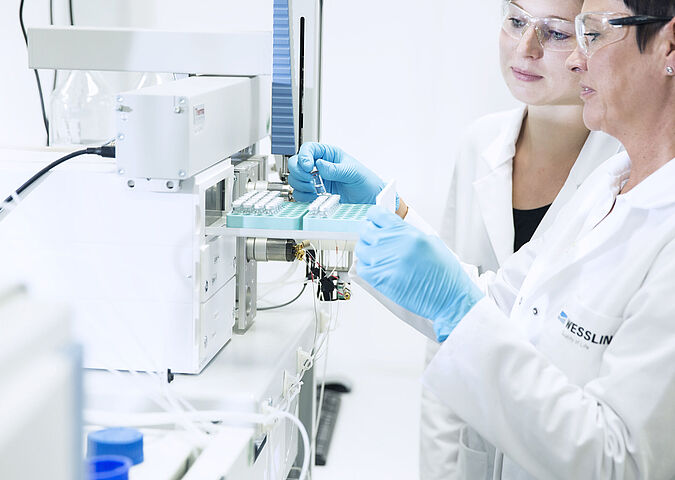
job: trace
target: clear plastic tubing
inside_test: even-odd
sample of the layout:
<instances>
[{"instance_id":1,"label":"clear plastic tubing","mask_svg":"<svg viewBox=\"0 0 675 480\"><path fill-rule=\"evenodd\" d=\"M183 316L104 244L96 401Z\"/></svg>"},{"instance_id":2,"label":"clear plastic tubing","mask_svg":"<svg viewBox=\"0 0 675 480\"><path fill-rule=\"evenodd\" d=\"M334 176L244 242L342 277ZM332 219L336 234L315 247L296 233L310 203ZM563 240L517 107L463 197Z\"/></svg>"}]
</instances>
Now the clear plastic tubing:
<instances>
[{"instance_id":1,"label":"clear plastic tubing","mask_svg":"<svg viewBox=\"0 0 675 480\"><path fill-rule=\"evenodd\" d=\"M320 206L330 197L326 195L323 195L319 196L309 205L308 210L309 214L315 215L318 214Z\"/></svg>"},{"instance_id":2,"label":"clear plastic tubing","mask_svg":"<svg viewBox=\"0 0 675 480\"><path fill-rule=\"evenodd\" d=\"M339 205L340 199L340 195L331 195L319 208L319 215L323 217L327 217L333 214Z\"/></svg>"},{"instance_id":3,"label":"clear plastic tubing","mask_svg":"<svg viewBox=\"0 0 675 480\"><path fill-rule=\"evenodd\" d=\"M310 173L312 176L312 182L314 186L317 195L321 196L322 195L326 195L327 193L323 180L319 173L317 168L315 166Z\"/></svg>"}]
</instances>

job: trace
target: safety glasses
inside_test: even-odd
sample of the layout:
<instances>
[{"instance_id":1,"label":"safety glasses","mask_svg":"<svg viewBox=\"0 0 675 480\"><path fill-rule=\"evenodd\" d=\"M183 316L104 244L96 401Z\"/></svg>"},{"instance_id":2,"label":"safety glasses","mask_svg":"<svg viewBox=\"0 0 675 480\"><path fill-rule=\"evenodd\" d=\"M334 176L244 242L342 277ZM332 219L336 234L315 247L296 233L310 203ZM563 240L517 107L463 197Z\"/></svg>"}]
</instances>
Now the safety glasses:
<instances>
[{"instance_id":1,"label":"safety glasses","mask_svg":"<svg viewBox=\"0 0 675 480\"><path fill-rule=\"evenodd\" d=\"M515 39L520 39L530 28L534 28L539 42L542 48L552 51L571 52L576 48L575 33L574 22L557 18L544 18L534 17L510 0L503 3L503 17L502 28L506 34Z\"/></svg>"},{"instance_id":2,"label":"safety glasses","mask_svg":"<svg viewBox=\"0 0 675 480\"><path fill-rule=\"evenodd\" d=\"M671 17L648 16L644 15L628 16L624 13L598 12L588 12L577 15L575 22L576 39L579 47L586 57L589 58L598 50L606 46L623 40L627 36L629 29L625 27L665 22L671 21Z\"/></svg>"}]
</instances>

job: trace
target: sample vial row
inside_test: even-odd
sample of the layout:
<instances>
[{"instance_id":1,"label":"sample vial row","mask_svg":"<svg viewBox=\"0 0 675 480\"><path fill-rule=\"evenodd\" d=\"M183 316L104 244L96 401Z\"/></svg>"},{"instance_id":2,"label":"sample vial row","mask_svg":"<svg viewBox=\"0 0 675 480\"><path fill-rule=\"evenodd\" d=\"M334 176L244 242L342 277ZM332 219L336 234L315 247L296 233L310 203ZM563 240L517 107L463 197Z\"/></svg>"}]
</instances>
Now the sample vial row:
<instances>
[{"instance_id":1,"label":"sample vial row","mask_svg":"<svg viewBox=\"0 0 675 480\"><path fill-rule=\"evenodd\" d=\"M327 195L320 195L312 202L308 208L308 214L321 217L327 217L333 214L339 206L340 200L340 195L325 194Z\"/></svg>"},{"instance_id":2,"label":"sample vial row","mask_svg":"<svg viewBox=\"0 0 675 480\"><path fill-rule=\"evenodd\" d=\"M233 213L243 215L249 214L258 215L275 215L281 210L285 202L281 196L279 191L253 191L247 193L233 201Z\"/></svg>"}]
</instances>

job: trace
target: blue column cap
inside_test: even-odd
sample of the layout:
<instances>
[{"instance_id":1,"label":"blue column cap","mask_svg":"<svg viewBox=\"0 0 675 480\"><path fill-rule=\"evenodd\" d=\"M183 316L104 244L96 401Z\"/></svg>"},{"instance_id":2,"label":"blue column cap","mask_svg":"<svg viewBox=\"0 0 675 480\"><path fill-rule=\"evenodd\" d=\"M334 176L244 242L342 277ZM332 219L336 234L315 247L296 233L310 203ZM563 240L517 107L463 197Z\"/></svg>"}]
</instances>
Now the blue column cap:
<instances>
[{"instance_id":1,"label":"blue column cap","mask_svg":"<svg viewBox=\"0 0 675 480\"><path fill-rule=\"evenodd\" d=\"M129 458L134 465L141 463L144 459L143 450L143 434L139 431L135 429L123 427L116 427L95 431L89 433L87 437L87 457L92 457L102 455L121 455Z\"/></svg>"}]
</instances>

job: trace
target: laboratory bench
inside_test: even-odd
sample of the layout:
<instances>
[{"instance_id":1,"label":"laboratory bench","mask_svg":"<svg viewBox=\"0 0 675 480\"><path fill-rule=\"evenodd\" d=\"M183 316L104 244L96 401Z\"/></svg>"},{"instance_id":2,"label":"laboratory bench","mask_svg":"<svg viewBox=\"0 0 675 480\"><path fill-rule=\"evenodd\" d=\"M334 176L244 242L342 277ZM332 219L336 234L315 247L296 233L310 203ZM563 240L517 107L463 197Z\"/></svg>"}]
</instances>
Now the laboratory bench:
<instances>
[{"instance_id":1,"label":"laboratory bench","mask_svg":"<svg viewBox=\"0 0 675 480\"><path fill-rule=\"evenodd\" d=\"M250 413L260 412L261 404L278 402L288 381L287 376L298 374L298 350L311 351L315 338L314 306L308 294L291 306L276 310L259 312L255 322L244 335L234 335L199 375L176 374L170 385L171 391L188 402L198 410ZM265 438L258 427L243 422L239 425L225 425L215 434L209 435L209 440L203 451L194 447L187 432L177 427L169 429L153 428L140 429L144 434L145 460L130 469L130 480L196 480L286 478L297 460L301 465L303 453L297 427L287 420L284 425L273 429ZM102 370L86 370L83 376L85 411L104 412L114 418L115 414L136 414L160 411L142 389L137 389L130 373L115 374ZM309 369L302 377L303 387L296 400L298 416L308 431L312 431L315 405L313 369ZM158 379L139 372L135 377L145 382L144 386L159 391ZM85 423L85 434L95 428ZM254 462L256 445L259 452Z\"/></svg>"}]
</instances>

